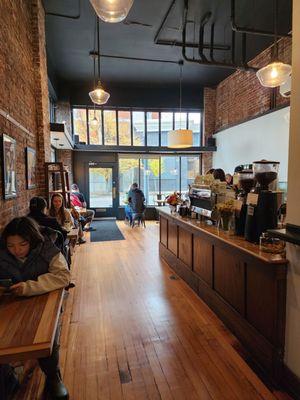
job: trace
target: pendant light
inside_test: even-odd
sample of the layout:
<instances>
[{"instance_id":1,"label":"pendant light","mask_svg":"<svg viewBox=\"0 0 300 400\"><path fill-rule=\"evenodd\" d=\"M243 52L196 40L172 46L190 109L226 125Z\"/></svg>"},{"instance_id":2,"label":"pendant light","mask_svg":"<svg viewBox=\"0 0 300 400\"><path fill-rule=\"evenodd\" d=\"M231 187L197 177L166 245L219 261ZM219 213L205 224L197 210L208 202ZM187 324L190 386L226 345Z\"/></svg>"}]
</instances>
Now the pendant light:
<instances>
[{"instance_id":1,"label":"pendant light","mask_svg":"<svg viewBox=\"0 0 300 400\"><path fill-rule=\"evenodd\" d=\"M277 87L285 83L288 79L291 73L292 69L291 65L282 63L283 62L278 61L278 37L277 33L278 13L278 0L274 0L274 44L273 59L271 63L264 67L258 70L256 74L262 86L272 88Z\"/></svg>"},{"instance_id":2,"label":"pendant light","mask_svg":"<svg viewBox=\"0 0 300 400\"><path fill-rule=\"evenodd\" d=\"M129 11L132 6L134 0L90 0L90 1L96 13L103 21L111 23L116 23L121 21L125 19Z\"/></svg>"},{"instance_id":3,"label":"pendant light","mask_svg":"<svg viewBox=\"0 0 300 400\"><path fill-rule=\"evenodd\" d=\"M179 63L180 67L180 105L179 109L180 113L180 129L173 130L168 133L168 147L171 148L185 148L192 147L193 145L193 134L192 130L186 129L181 129L181 116L182 94L182 69L183 63L182 59Z\"/></svg>"},{"instance_id":4,"label":"pendant light","mask_svg":"<svg viewBox=\"0 0 300 400\"><path fill-rule=\"evenodd\" d=\"M99 122L96 116L96 111L95 104L94 102L93 113L93 117L89 122L90 127L93 129L98 129L99 123ZM96 86L96 82L95 61L96 57L97 56L93 55L93 61L94 83L94 87Z\"/></svg>"},{"instance_id":5,"label":"pendant light","mask_svg":"<svg viewBox=\"0 0 300 400\"><path fill-rule=\"evenodd\" d=\"M96 112L95 107L94 105L94 114L92 119L89 123L90 127L94 129L98 129L99 125L99 121L96 116Z\"/></svg>"},{"instance_id":6,"label":"pendant light","mask_svg":"<svg viewBox=\"0 0 300 400\"><path fill-rule=\"evenodd\" d=\"M97 16L97 54L94 56L97 57L98 73L98 80L97 85L94 85L94 90L88 93L91 99L94 104L101 105L105 104L108 100L110 96L110 94L103 89L100 79L100 48L99 27L99 19ZM95 80L95 68L94 70L94 82ZM94 60L94 66L95 64L95 58Z\"/></svg>"}]
</instances>

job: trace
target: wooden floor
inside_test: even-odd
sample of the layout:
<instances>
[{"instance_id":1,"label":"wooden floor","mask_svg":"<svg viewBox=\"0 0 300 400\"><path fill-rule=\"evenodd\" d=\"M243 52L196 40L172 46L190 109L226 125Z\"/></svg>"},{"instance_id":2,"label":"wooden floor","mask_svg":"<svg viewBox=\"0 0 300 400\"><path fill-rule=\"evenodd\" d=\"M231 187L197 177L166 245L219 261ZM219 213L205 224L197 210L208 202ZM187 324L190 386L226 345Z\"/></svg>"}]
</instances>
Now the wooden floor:
<instances>
[{"instance_id":1,"label":"wooden floor","mask_svg":"<svg viewBox=\"0 0 300 400\"><path fill-rule=\"evenodd\" d=\"M259 399L290 399L283 393L270 391L257 377L234 349L235 339L211 311L182 280L177 278L169 267L159 259L158 250L159 225L148 221L146 229L136 227L132 229L119 221L119 226L127 240L84 244L77 247L72 268L76 286L69 295L64 316L64 323L61 341L61 359L64 381L70 392L70 399L102 400L185 399L217 400L234 399L250 400ZM34 398L27 395L28 400Z\"/></svg>"}]
</instances>

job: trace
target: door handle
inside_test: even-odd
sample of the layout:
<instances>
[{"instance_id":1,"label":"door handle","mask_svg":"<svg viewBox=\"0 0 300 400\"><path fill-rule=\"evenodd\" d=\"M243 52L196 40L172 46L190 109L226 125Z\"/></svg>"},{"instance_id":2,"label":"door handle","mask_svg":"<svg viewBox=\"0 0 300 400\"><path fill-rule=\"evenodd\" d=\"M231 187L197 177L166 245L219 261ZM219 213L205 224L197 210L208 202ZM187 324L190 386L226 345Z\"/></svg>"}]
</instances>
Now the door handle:
<instances>
[{"instance_id":1,"label":"door handle","mask_svg":"<svg viewBox=\"0 0 300 400\"><path fill-rule=\"evenodd\" d=\"M114 186L112 189L112 196L114 200L116 197L116 189Z\"/></svg>"}]
</instances>

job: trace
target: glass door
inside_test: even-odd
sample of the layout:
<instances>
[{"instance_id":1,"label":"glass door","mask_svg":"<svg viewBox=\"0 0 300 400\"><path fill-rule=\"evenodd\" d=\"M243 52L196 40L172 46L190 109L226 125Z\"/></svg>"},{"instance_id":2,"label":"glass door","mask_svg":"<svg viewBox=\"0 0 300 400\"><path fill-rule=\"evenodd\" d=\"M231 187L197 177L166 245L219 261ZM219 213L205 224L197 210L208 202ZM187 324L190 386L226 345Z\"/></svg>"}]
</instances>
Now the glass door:
<instances>
[{"instance_id":1,"label":"glass door","mask_svg":"<svg viewBox=\"0 0 300 400\"><path fill-rule=\"evenodd\" d=\"M117 180L116 177L116 169L114 165L103 164L95 163L89 163L89 207L95 210L96 214L96 217L116 217L118 208L116 190L117 190L116 185Z\"/></svg>"}]
</instances>

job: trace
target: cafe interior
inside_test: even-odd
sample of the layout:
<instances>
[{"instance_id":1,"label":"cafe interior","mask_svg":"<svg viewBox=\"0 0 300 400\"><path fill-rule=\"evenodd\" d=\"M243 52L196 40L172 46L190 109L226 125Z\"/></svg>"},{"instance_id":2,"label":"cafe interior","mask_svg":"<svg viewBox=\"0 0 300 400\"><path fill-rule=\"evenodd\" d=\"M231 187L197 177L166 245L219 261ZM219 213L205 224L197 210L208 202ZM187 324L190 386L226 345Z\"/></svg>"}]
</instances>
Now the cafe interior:
<instances>
[{"instance_id":1,"label":"cafe interior","mask_svg":"<svg viewBox=\"0 0 300 400\"><path fill-rule=\"evenodd\" d=\"M182 400L279 400L300 399L300 48L300 0L0 0L0 129L1 142L0 255L0 400L29 400L40 399L117 400L171 399Z\"/></svg>"}]
</instances>

